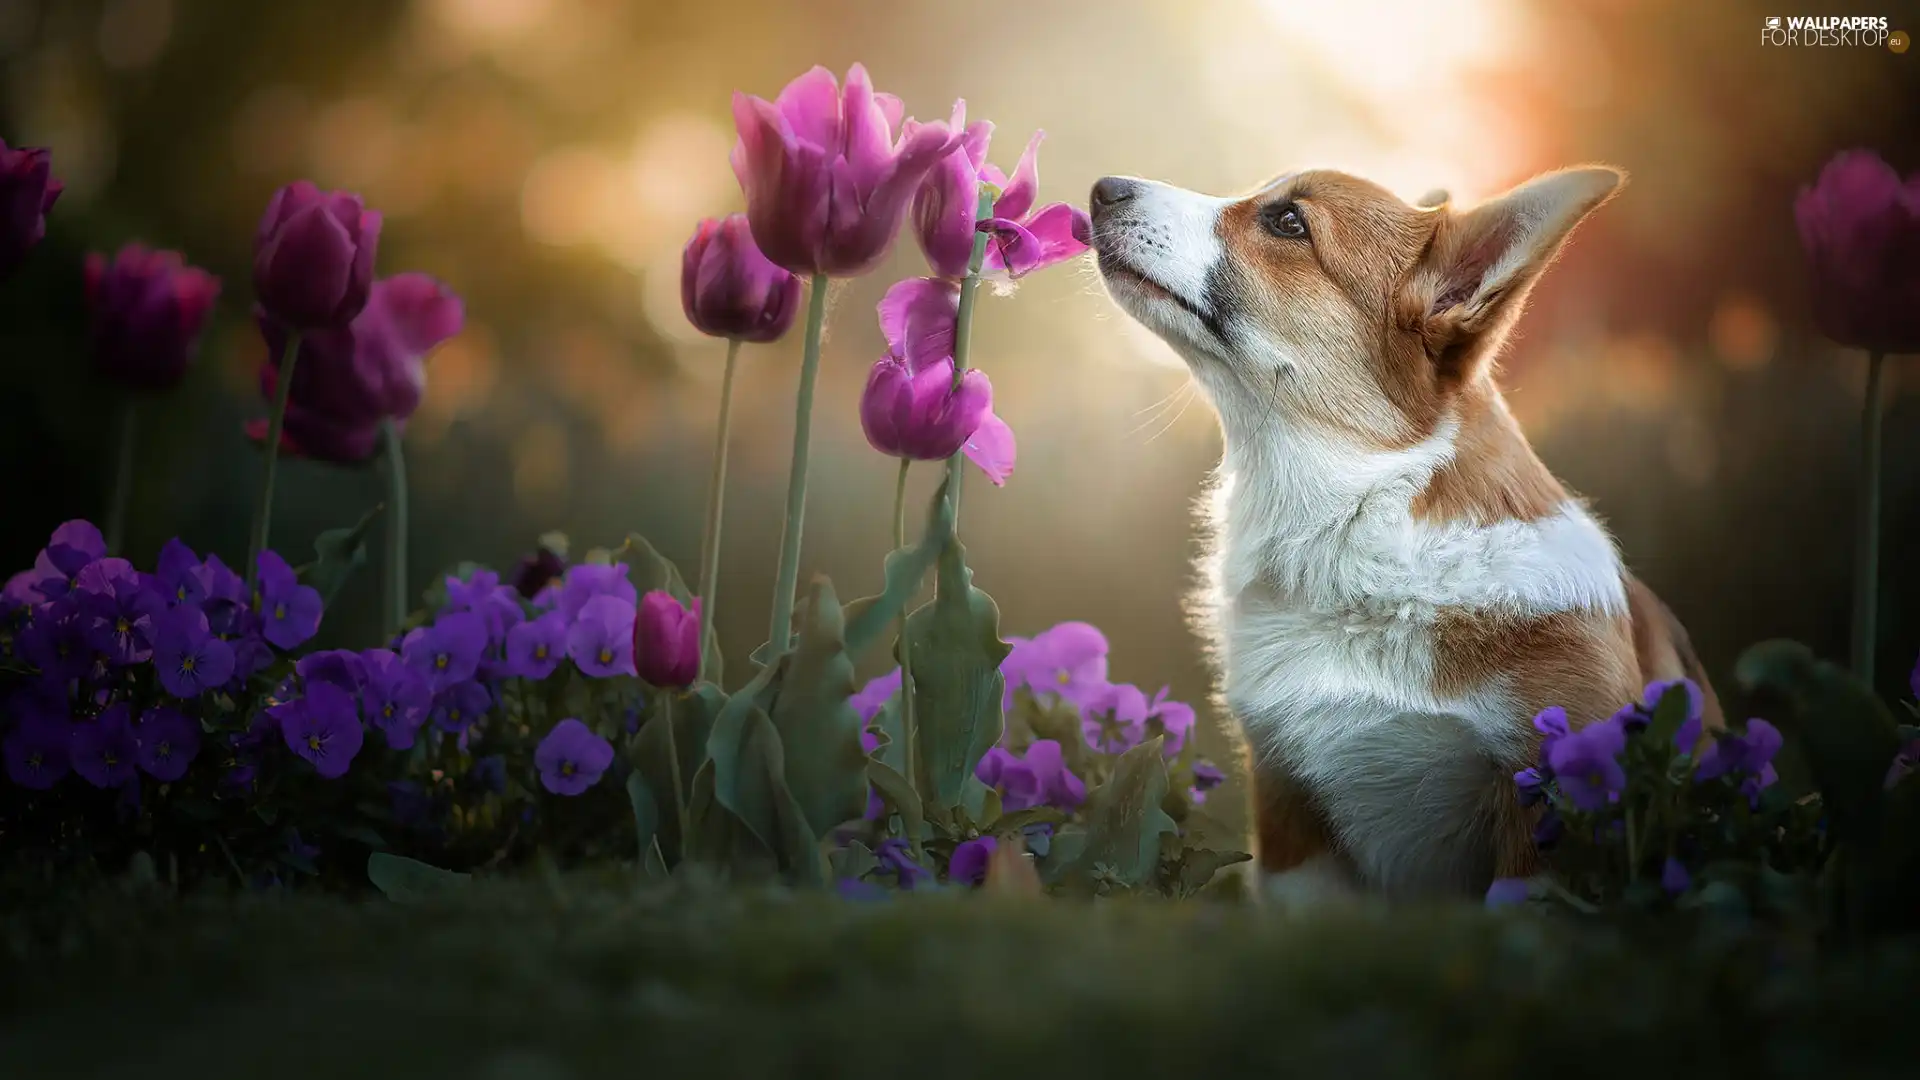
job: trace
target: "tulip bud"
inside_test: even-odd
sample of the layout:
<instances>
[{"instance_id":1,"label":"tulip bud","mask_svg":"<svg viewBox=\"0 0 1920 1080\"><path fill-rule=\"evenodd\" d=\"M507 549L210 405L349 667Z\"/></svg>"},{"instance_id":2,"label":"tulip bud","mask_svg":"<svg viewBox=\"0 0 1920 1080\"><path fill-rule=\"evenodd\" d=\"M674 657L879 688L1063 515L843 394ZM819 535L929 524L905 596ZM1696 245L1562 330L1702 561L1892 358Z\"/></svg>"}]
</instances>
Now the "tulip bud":
<instances>
[{"instance_id":1,"label":"tulip bud","mask_svg":"<svg viewBox=\"0 0 1920 1080\"><path fill-rule=\"evenodd\" d=\"M684 606L668 592L656 590L645 595L638 606L633 631L635 665L640 678L653 686L663 688L684 688L692 685L697 678L701 651L700 634L700 601L697 597L690 608Z\"/></svg>"},{"instance_id":2,"label":"tulip bud","mask_svg":"<svg viewBox=\"0 0 1920 1080\"><path fill-rule=\"evenodd\" d=\"M991 412L991 386L985 374L977 369L967 371L955 388L952 361L947 359L914 372L904 360L889 355L874 365L860 405L862 427L871 446L885 454L915 460L944 460L959 452Z\"/></svg>"},{"instance_id":3,"label":"tulip bud","mask_svg":"<svg viewBox=\"0 0 1920 1080\"><path fill-rule=\"evenodd\" d=\"M1811 268L1814 319L1821 332L1839 344L1884 353L1920 352L1920 173L1903 181L1893 168L1869 151L1852 151L1833 158L1812 187L1801 190L1795 204L1796 221Z\"/></svg>"},{"instance_id":4,"label":"tulip bud","mask_svg":"<svg viewBox=\"0 0 1920 1080\"><path fill-rule=\"evenodd\" d=\"M792 324L799 305L802 284L796 276L767 260L754 243L745 214L735 214L725 218L702 220L683 255L682 300L687 319L704 334L754 343L767 343L779 339Z\"/></svg>"},{"instance_id":5,"label":"tulip bud","mask_svg":"<svg viewBox=\"0 0 1920 1080\"><path fill-rule=\"evenodd\" d=\"M92 318L91 332L93 360L98 371L138 390L163 391L178 385L194 357L203 328L220 291L220 281L208 273L187 265L178 253L128 245L109 263L102 255L89 254L85 266L85 287Z\"/></svg>"},{"instance_id":6,"label":"tulip bud","mask_svg":"<svg viewBox=\"0 0 1920 1080\"><path fill-rule=\"evenodd\" d=\"M50 174L50 152L43 148L22 148L10 150L0 139L0 278L9 273L23 261L28 251L40 242L45 233L45 217L63 190L63 185Z\"/></svg>"},{"instance_id":7,"label":"tulip bud","mask_svg":"<svg viewBox=\"0 0 1920 1080\"><path fill-rule=\"evenodd\" d=\"M254 284L257 302L270 318L298 332L349 326L366 306L374 283L374 262L382 221L380 214L366 210L358 195L322 191L308 181L298 181L277 191L262 219L255 241Z\"/></svg>"}]
</instances>

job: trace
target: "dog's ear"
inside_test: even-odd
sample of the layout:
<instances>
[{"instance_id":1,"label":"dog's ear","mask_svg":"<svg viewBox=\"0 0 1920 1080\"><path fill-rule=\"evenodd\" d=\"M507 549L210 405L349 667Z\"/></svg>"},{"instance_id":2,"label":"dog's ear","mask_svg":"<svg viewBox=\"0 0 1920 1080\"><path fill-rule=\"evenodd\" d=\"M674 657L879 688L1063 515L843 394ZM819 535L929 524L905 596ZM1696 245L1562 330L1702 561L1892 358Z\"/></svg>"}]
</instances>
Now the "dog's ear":
<instances>
[{"instance_id":1,"label":"dog's ear","mask_svg":"<svg viewBox=\"0 0 1920 1080\"><path fill-rule=\"evenodd\" d=\"M1623 173L1607 167L1584 167L1544 174L1468 211L1450 212L1438 224L1424 259L1409 277L1401 309L1408 325L1421 331L1429 353L1444 372L1465 376L1476 367L1475 360L1489 354L1524 305L1525 295L1562 248L1577 224L1613 195L1625 180Z\"/></svg>"}]
</instances>

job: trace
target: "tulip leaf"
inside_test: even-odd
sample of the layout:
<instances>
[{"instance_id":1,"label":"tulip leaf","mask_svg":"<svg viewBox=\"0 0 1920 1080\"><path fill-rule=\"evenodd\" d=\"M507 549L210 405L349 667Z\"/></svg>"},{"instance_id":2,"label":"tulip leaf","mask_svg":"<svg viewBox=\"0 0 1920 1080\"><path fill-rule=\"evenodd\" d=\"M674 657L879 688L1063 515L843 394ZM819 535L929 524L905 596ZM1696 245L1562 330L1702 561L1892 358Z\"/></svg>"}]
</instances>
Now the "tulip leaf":
<instances>
[{"instance_id":1,"label":"tulip leaf","mask_svg":"<svg viewBox=\"0 0 1920 1080\"><path fill-rule=\"evenodd\" d=\"M711 766L702 766L702 775L710 775L711 799L729 812L774 857L781 873L798 884L821 884L826 879L818 842L786 780L781 734L754 695L742 692L729 701L716 718L707 743Z\"/></svg>"},{"instance_id":2,"label":"tulip leaf","mask_svg":"<svg viewBox=\"0 0 1920 1080\"><path fill-rule=\"evenodd\" d=\"M845 639L849 652L860 653L894 625L923 585L927 573L935 567L942 554L954 541L953 507L946 495L948 482L943 480L934 494L927 517L924 535L919 544L890 552L885 559L883 573L884 586L880 594L851 601L845 608L847 623Z\"/></svg>"},{"instance_id":3,"label":"tulip leaf","mask_svg":"<svg viewBox=\"0 0 1920 1080\"><path fill-rule=\"evenodd\" d=\"M904 775L908 765L905 759L904 718L901 693L897 691L880 708L868 726L878 732L881 744L872 756Z\"/></svg>"},{"instance_id":4,"label":"tulip leaf","mask_svg":"<svg viewBox=\"0 0 1920 1080\"><path fill-rule=\"evenodd\" d=\"M647 717L633 740L632 760L636 770L656 800L656 834L663 857L676 864L683 858L677 808L673 799L673 762L668 750L668 731L680 759L681 797L692 803L692 780L707 759L708 743L716 718L729 701L714 685L705 684L683 695L661 690L653 695Z\"/></svg>"},{"instance_id":5,"label":"tulip leaf","mask_svg":"<svg viewBox=\"0 0 1920 1080\"><path fill-rule=\"evenodd\" d=\"M833 852L829 859L833 878L840 881L861 879L879 866L877 855L864 844L858 841L854 841Z\"/></svg>"},{"instance_id":6,"label":"tulip leaf","mask_svg":"<svg viewBox=\"0 0 1920 1080\"><path fill-rule=\"evenodd\" d=\"M1048 840L1046 853L1039 857L1041 877L1044 883L1052 884L1062 879L1067 873L1078 865L1089 841L1089 833L1083 828L1076 826L1067 826L1055 831Z\"/></svg>"},{"instance_id":7,"label":"tulip leaf","mask_svg":"<svg viewBox=\"0 0 1920 1080\"><path fill-rule=\"evenodd\" d=\"M867 756L860 739L862 721L849 702L856 689L854 666L844 643L845 621L830 581L819 576L801 609L796 645L779 663L778 691L769 714L785 750L784 770L787 782L815 836L862 815L868 797Z\"/></svg>"},{"instance_id":8,"label":"tulip leaf","mask_svg":"<svg viewBox=\"0 0 1920 1080\"><path fill-rule=\"evenodd\" d=\"M1141 743L1119 757L1109 781L1089 793L1086 813L1087 841L1076 871L1099 863L1110 867L1112 875L1127 886L1138 886L1152 878L1159 864L1162 836L1176 831L1177 825L1161 806L1169 784L1159 737Z\"/></svg>"},{"instance_id":9,"label":"tulip leaf","mask_svg":"<svg viewBox=\"0 0 1920 1080\"><path fill-rule=\"evenodd\" d=\"M616 562L625 562L629 565L628 578L641 596L653 591L666 591L683 606L690 609L694 599L694 593L677 567L640 534L630 533L611 557ZM717 685L722 684L722 662L717 628L710 624L704 646L706 679Z\"/></svg>"},{"instance_id":10,"label":"tulip leaf","mask_svg":"<svg viewBox=\"0 0 1920 1080\"><path fill-rule=\"evenodd\" d=\"M300 568L298 575L302 582L314 588L320 595L323 606L330 607L350 576L367 562L367 538L374 522L384 510L384 504L376 504L354 526L324 531L317 537L314 544L316 559Z\"/></svg>"},{"instance_id":11,"label":"tulip leaf","mask_svg":"<svg viewBox=\"0 0 1920 1080\"><path fill-rule=\"evenodd\" d=\"M628 774L626 788L635 822L640 864L647 879L659 880L667 876L663 853L657 841L661 817L656 797L647 784L640 771L636 769Z\"/></svg>"},{"instance_id":12,"label":"tulip leaf","mask_svg":"<svg viewBox=\"0 0 1920 1080\"><path fill-rule=\"evenodd\" d=\"M1252 857L1249 853L1230 851L1225 852L1202 848L1185 848L1164 871L1166 891L1175 898L1184 899L1201 891L1214 881L1220 871L1229 867L1250 861Z\"/></svg>"},{"instance_id":13,"label":"tulip leaf","mask_svg":"<svg viewBox=\"0 0 1920 1080\"><path fill-rule=\"evenodd\" d=\"M935 599L909 615L906 631L912 644L914 707L918 730L914 764L916 785L933 809L951 809L962 803L978 762L1002 736L1004 680L999 667L1011 648L999 637L999 612L992 598L972 585L972 575L965 563L965 547L956 540L945 546L939 557Z\"/></svg>"},{"instance_id":14,"label":"tulip leaf","mask_svg":"<svg viewBox=\"0 0 1920 1080\"><path fill-rule=\"evenodd\" d=\"M692 782L688 817L690 836L685 860L676 865L676 873L698 867L736 881L768 880L777 877L779 869L777 857L739 819L718 802L715 792L715 764L710 758L703 763Z\"/></svg>"},{"instance_id":15,"label":"tulip leaf","mask_svg":"<svg viewBox=\"0 0 1920 1080\"><path fill-rule=\"evenodd\" d=\"M876 758L867 763L867 774L873 788L888 807L901 817L904 833L909 840L918 843L928 835L921 798L914 791L904 775Z\"/></svg>"},{"instance_id":16,"label":"tulip leaf","mask_svg":"<svg viewBox=\"0 0 1920 1080\"><path fill-rule=\"evenodd\" d=\"M470 880L471 875L442 869L416 860L383 852L374 852L369 857L367 867L369 880L389 899L403 903L417 902L443 896L460 889Z\"/></svg>"}]
</instances>

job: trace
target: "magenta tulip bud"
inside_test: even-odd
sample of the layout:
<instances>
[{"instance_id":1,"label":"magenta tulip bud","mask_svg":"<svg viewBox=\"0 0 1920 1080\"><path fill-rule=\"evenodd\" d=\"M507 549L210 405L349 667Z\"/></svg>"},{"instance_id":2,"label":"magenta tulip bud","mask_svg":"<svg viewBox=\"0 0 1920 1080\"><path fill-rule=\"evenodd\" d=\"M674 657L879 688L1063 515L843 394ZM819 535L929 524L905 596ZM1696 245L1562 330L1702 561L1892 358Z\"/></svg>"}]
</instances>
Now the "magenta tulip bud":
<instances>
[{"instance_id":1,"label":"magenta tulip bud","mask_svg":"<svg viewBox=\"0 0 1920 1080\"><path fill-rule=\"evenodd\" d=\"M802 295L800 279L768 260L755 244L745 214L734 214L722 219L701 220L683 255L682 297L685 314L694 327L707 335L755 343L767 343L779 339L792 324Z\"/></svg>"},{"instance_id":2,"label":"magenta tulip bud","mask_svg":"<svg viewBox=\"0 0 1920 1080\"><path fill-rule=\"evenodd\" d=\"M406 273L377 282L364 309L349 327L319 330L303 334L282 432L281 452L341 464L356 464L370 459L378 445L381 421L390 417L403 425L420 404L426 384L425 358L434 348L459 333L464 323L463 303L447 286L426 274ZM255 316L269 349L269 361L261 373L262 393L270 403L274 398L288 330L258 308ZM247 434L256 440L265 438L266 420L250 421Z\"/></svg>"},{"instance_id":3,"label":"magenta tulip bud","mask_svg":"<svg viewBox=\"0 0 1920 1080\"><path fill-rule=\"evenodd\" d=\"M100 254L90 254L85 263L85 291L91 314L91 345L96 370L138 391L164 391L178 385L194 358L203 329L221 289L219 280L205 271L187 265L179 252L150 250L134 243L123 248L110 263Z\"/></svg>"},{"instance_id":4,"label":"magenta tulip bud","mask_svg":"<svg viewBox=\"0 0 1920 1080\"><path fill-rule=\"evenodd\" d=\"M700 599L696 598L689 609L668 592L656 590L645 595L638 606L633 631L633 645L636 669L641 679L656 687L677 689L691 686L697 680L700 661Z\"/></svg>"},{"instance_id":5,"label":"magenta tulip bud","mask_svg":"<svg viewBox=\"0 0 1920 1080\"><path fill-rule=\"evenodd\" d=\"M1814 186L1801 190L1795 204L1795 217L1811 269L1814 318L1821 332L1839 344L1884 353L1920 353L1920 173L1903 182L1891 166L1869 151L1855 150L1836 156L1823 170Z\"/></svg>"},{"instance_id":6,"label":"magenta tulip bud","mask_svg":"<svg viewBox=\"0 0 1920 1080\"><path fill-rule=\"evenodd\" d=\"M960 144L965 109L957 107L950 123L902 120L903 108L897 97L875 92L865 68L857 63L850 68L843 88L829 70L817 66L785 87L773 103L742 93L734 94L733 111L739 138L730 160L747 198L747 214L755 242L771 261L795 273L850 277L871 271L889 252L920 183L944 156Z\"/></svg>"},{"instance_id":7,"label":"magenta tulip bud","mask_svg":"<svg viewBox=\"0 0 1920 1080\"><path fill-rule=\"evenodd\" d=\"M50 174L50 150L42 148L9 149L4 141L0 139L0 278L10 274L24 259L27 253L45 237L45 218L63 190L63 185Z\"/></svg>"},{"instance_id":8,"label":"magenta tulip bud","mask_svg":"<svg viewBox=\"0 0 1920 1080\"><path fill-rule=\"evenodd\" d=\"M975 368L964 373L956 389L951 359L915 371L904 361L889 355L874 364L860 404L862 427L871 446L885 454L915 460L944 460L959 452L991 412L991 389L987 375Z\"/></svg>"},{"instance_id":9,"label":"magenta tulip bud","mask_svg":"<svg viewBox=\"0 0 1920 1080\"><path fill-rule=\"evenodd\" d=\"M380 214L366 210L358 195L322 191L308 181L298 181L277 191L263 217L255 240L254 287L258 303L269 317L297 331L346 328L368 304L374 280L375 257L382 221Z\"/></svg>"}]
</instances>

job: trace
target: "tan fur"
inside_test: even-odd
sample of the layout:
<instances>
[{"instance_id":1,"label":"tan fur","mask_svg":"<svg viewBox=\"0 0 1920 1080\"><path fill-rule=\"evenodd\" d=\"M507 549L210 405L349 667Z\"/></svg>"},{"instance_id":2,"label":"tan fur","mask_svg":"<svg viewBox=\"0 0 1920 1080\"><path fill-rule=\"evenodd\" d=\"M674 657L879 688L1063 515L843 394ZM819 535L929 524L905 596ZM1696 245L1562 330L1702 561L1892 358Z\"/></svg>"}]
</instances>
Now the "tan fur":
<instances>
[{"instance_id":1,"label":"tan fur","mask_svg":"<svg viewBox=\"0 0 1920 1080\"><path fill-rule=\"evenodd\" d=\"M1483 525L1505 520L1535 521L1557 512L1570 494L1535 455L1501 396L1487 383L1460 396L1456 412L1460 425L1456 459L1441 469L1411 507L1416 518L1433 522L1467 520Z\"/></svg>"}]
</instances>

